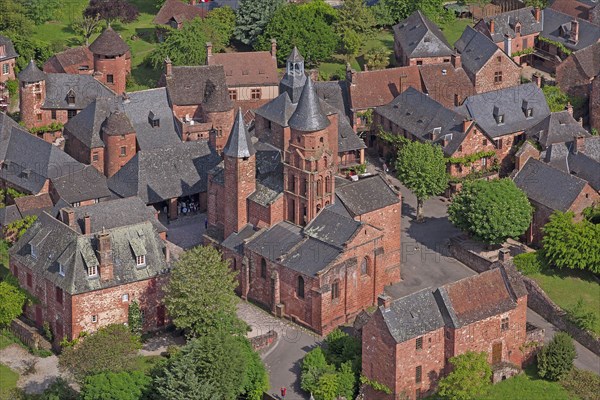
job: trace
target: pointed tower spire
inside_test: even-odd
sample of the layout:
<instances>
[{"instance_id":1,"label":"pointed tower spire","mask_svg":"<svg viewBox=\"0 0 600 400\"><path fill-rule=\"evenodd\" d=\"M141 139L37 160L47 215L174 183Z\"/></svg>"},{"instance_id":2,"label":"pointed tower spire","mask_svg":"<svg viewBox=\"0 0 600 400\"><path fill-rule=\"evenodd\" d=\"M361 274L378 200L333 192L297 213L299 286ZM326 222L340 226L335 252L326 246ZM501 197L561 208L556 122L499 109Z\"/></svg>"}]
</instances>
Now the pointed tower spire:
<instances>
[{"instance_id":1,"label":"pointed tower spire","mask_svg":"<svg viewBox=\"0 0 600 400\"><path fill-rule=\"evenodd\" d=\"M41 81L45 80L46 76L45 73L40 70L32 59L25 69L24 69L19 73L18 78L22 83L32 83Z\"/></svg>"},{"instance_id":2,"label":"pointed tower spire","mask_svg":"<svg viewBox=\"0 0 600 400\"><path fill-rule=\"evenodd\" d=\"M287 64L286 71L280 83L280 93L286 92L290 98L291 102L295 104L299 101L300 95L307 79L304 69L304 59L296 47L295 46L287 59Z\"/></svg>"},{"instance_id":3,"label":"pointed tower spire","mask_svg":"<svg viewBox=\"0 0 600 400\"><path fill-rule=\"evenodd\" d=\"M244 122L241 108L239 108L230 134L227 142L222 153L226 156L236 158L247 158L255 154L256 152L246 128Z\"/></svg>"},{"instance_id":4,"label":"pointed tower spire","mask_svg":"<svg viewBox=\"0 0 600 400\"><path fill-rule=\"evenodd\" d=\"M312 79L308 78L301 95L296 109L289 120L288 125L293 129L304 132L312 132L322 130L329 126L330 122L321 109L320 100L316 93Z\"/></svg>"},{"instance_id":5,"label":"pointed tower spire","mask_svg":"<svg viewBox=\"0 0 600 400\"><path fill-rule=\"evenodd\" d=\"M304 59L300 53L296 46L295 45L287 60L289 62L304 62Z\"/></svg>"}]
</instances>

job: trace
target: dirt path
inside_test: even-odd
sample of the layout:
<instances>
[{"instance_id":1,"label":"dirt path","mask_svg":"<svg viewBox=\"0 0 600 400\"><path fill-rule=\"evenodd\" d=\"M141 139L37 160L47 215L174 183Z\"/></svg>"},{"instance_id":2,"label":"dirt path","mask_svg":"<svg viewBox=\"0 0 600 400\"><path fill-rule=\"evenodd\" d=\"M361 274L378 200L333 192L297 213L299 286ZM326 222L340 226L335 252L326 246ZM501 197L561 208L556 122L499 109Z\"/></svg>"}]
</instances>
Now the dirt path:
<instances>
[{"instance_id":1,"label":"dirt path","mask_svg":"<svg viewBox=\"0 0 600 400\"><path fill-rule=\"evenodd\" d=\"M17 386L29 394L37 394L42 392L59 377L63 376L58 369L58 358L54 355L44 358L34 356L17 344L14 344L0 350L0 362L20 374Z\"/></svg>"}]
</instances>

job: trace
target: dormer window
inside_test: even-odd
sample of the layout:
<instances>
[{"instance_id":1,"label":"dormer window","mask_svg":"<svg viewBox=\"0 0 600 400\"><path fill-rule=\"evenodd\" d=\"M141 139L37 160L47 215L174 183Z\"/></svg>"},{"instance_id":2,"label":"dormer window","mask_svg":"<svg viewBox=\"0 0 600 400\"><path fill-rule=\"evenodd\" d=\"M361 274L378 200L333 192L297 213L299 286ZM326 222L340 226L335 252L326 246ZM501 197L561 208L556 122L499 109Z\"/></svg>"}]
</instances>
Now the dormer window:
<instances>
[{"instance_id":1,"label":"dormer window","mask_svg":"<svg viewBox=\"0 0 600 400\"><path fill-rule=\"evenodd\" d=\"M36 246L34 244L30 243L30 253L33 258L37 258L38 254Z\"/></svg>"},{"instance_id":2,"label":"dormer window","mask_svg":"<svg viewBox=\"0 0 600 400\"><path fill-rule=\"evenodd\" d=\"M87 269L88 277L97 277L98 275L98 270L96 265L89 265Z\"/></svg>"},{"instance_id":3,"label":"dormer window","mask_svg":"<svg viewBox=\"0 0 600 400\"><path fill-rule=\"evenodd\" d=\"M67 101L68 105L74 105L75 103L75 92L74 94L73 90L69 90L68 94L67 95Z\"/></svg>"},{"instance_id":4,"label":"dormer window","mask_svg":"<svg viewBox=\"0 0 600 400\"><path fill-rule=\"evenodd\" d=\"M151 111L150 110L148 118L149 122L152 127L159 127L160 125L160 118Z\"/></svg>"},{"instance_id":5,"label":"dormer window","mask_svg":"<svg viewBox=\"0 0 600 400\"><path fill-rule=\"evenodd\" d=\"M138 267L142 267L146 266L146 262L145 255L140 255L136 257L136 264Z\"/></svg>"},{"instance_id":6,"label":"dormer window","mask_svg":"<svg viewBox=\"0 0 600 400\"><path fill-rule=\"evenodd\" d=\"M500 125L504 124L504 115L502 114L500 115L496 115L495 118L498 125Z\"/></svg>"},{"instance_id":7,"label":"dormer window","mask_svg":"<svg viewBox=\"0 0 600 400\"><path fill-rule=\"evenodd\" d=\"M0 45L0 57L5 57L6 55L5 45Z\"/></svg>"},{"instance_id":8,"label":"dormer window","mask_svg":"<svg viewBox=\"0 0 600 400\"><path fill-rule=\"evenodd\" d=\"M59 268L59 272L58 270L59 275L64 277L65 275L65 269L64 267L60 262L58 266Z\"/></svg>"},{"instance_id":9,"label":"dormer window","mask_svg":"<svg viewBox=\"0 0 600 400\"><path fill-rule=\"evenodd\" d=\"M531 108L527 108L525 111L526 118L532 118L533 116L533 109Z\"/></svg>"},{"instance_id":10,"label":"dormer window","mask_svg":"<svg viewBox=\"0 0 600 400\"><path fill-rule=\"evenodd\" d=\"M519 23L518 22L515 26L515 34L517 35L521 35L521 24Z\"/></svg>"}]
</instances>

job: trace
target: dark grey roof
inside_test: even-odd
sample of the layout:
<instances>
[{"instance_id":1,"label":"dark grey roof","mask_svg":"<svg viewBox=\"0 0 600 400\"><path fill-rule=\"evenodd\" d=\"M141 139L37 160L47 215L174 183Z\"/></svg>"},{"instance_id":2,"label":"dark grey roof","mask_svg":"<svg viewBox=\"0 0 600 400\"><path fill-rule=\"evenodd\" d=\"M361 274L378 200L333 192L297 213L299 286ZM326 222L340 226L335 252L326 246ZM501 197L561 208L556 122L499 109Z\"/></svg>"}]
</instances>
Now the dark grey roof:
<instances>
[{"instance_id":1,"label":"dark grey roof","mask_svg":"<svg viewBox=\"0 0 600 400\"><path fill-rule=\"evenodd\" d=\"M572 16L559 12L551 8L547 8L542 11L543 30L540 35L546 38L560 43L572 50L579 50L589 46L596 42L600 39L600 27L589 22L578 18L579 28L579 39L576 44L569 40L569 33L571 29L571 23L574 19Z\"/></svg>"},{"instance_id":2,"label":"dark grey roof","mask_svg":"<svg viewBox=\"0 0 600 400\"><path fill-rule=\"evenodd\" d=\"M95 41L90 44L89 49L93 54L108 56L119 56L125 54L130 50L128 45L124 41L119 34L112 29L109 25L96 39Z\"/></svg>"},{"instance_id":3,"label":"dark grey roof","mask_svg":"<svg viewBox=\"0 0 600 400\"><path fill-rule=\"evenodd\" d=\"M352 217L349 212L345 207L340 199L336 195L336 199L328 208L329 211L335 213L344 217L347 217L352 218ZM336 179L336 185L338 185L338 179ZM345 179L344 182L346 181Z\"/></svg>"},{"instance_id":4,"label":"dark grey roof","mask_svg":"<svg viewBox=\"0 0 600 400\"><path fill-rule=\"evenodd\" d=\"M292 103L288 94L284 92L274 99L255 110L255 114L260 116L281 126L286 127L288 126L288 122L296 107Z\"/></svg>"},{"instance_id":5,"label":"dark grey roof","mask_svg":"<svg viewBox=\"0 0 600 400\"><path fill-rule=\"evenodd\" d=\"M522 168L513 179L516 185L526 193L529 199L547 207L552 210L567 211L581 192L586 184L584 180L553 167L548 164L530 157Z\"/></svg>"},{"instance_id":6,"label":"dark grey roof","mask_svg":"<svg viewBox=\"0 0 600 400\"><path fill-rule=\"evenodd\" d=\"M5 47L4 56L0 56L0 61L2 61L18 57L18 55L15 50L12 42L8 37L1 35L0 36L0 46L4 46Z\"/></svg>"},{"instance_id":7,"label":"dark grey roof","mask_svg":"<svg viewBox=\"0 0 600 400\"><path fill-rule=\"evenodd\" d=\"M258 142L254 145L257 150L256 157L256 191L249 196L250 200L267 207L283 194L283 165L281 155L281 151L268 143Z\"/></svg>"},{"instance_id":8,"label":"dark grey roof","mask_svg":"<svg viewBox=\"0 0 600 400\"><path fill-rule=\"evenodd\" d=\"M585 148L581 151L594 160L600 163L600 136L594 136L585 139Z\"/></svg>"},{"instance_id":9,"label":"dark grey roof","mask_svg":"<svg viewBox=\"0 0 600 400\"><path fill-rule=\"evenodd\" d=\"M151 222L157 232L166 232L167 228L156 218L155 214L156 210L151 206L147 206L142 199L136 196L131 197L99 202L99 203L82 207L70 208L73 210L76 223L74 229L79 233L84 233L84 217L90 216L91 233L95 233L100 232L104 229L109 230L116 228L143 223L147 221Z\"/></svg>"},{"instance_id":10,"label":"dark grey roof","mask_svg":"<svg viewBox=\"0 0 600 400\"><path fill-rule=\"evenodd\" d=\"M287 62L300 62L304 61L304 59L302 55L300 53L296 46L294 46L294 47L287 59Z\"/></svg>"},{"instance_id":11,"label":"dark grey roof","mask_svg":"<svg viewBox=\"0 0 600 400\"><path fill-rule=\"evenodd\" d=\"M422 140L443 145L444 140L448 141L447 145L443 147L444 152L451 156L462 142L466 134L463 130L464 116L445 107L422 92L410 87L388 104L375 109L375 112L399 127Z\"/></svg>"},{"instance_id":12,"label":"dark grey roof","mask_svg":"<svg viewBox=\"0 0 600 400\"><path fill-rule=\"evenodd\" d=\"M18 78L20 82L26 83L30 83L42 81L46 79L46 74L37 67L33 60L31 60L27 67L18 74Z\"/></svg>"},{"instance_id":13,"label":"dark grey roof","mask_svg":"<svg viewBox=\"0 0 600 400\"><path fill-rule=\"evenodd\" d=\"M308 276L314 276L328 267L342 254L342 250L317 239L309 237L302 240L302 242L285 255L281 263L286 267Z\"/></svg>"},{"instance_id":14,"label":"dark grey roof","mask_svg":"<svg viewBox=\"0 0 600 400\"><path fill-rule=\"evenodd\" d=\"M362 215L400 202L398 195L394 192L383 178L379 175L363 178L355 182L351 182L341 187L337 186L335 190L337 196L348 210L352 216Z\"/></svg>"},{"instance_id":15,"label":"dark grey roof","mask_svg":"<svg viewBox=\"0 0 600 400\"><path fill-rule=\"evenodd\" d=\"M44 103L43 108L48 109L73 109L80 110L84 108L97 98L115 96L113 92L90 75L65 74L61 73L50 73L46 75L46 97ZM70 91L74 92L75 100L73 105L67 103L67 96Z\"/></svg>"},{"instance_id":16,"label":"dark grey roof","mask_svg":"<svg viewBox=\"0 0 600 400\"><path fill-rule=\"evenodd\" d=\"M346 243L354 237L357 232L362 227L362 223L351 218L343 216L329 209L332 206L327 206L303 229L305 235L322 241L326 243L340 248Z\"/></svg>"},{"instance_id":17,"label":"dark grey roof","mask_svg":"<svg viewBox=\"0 0 600 400\"><path fill-rule=\"evenodd\" d=\"M230 134L226 145L223 150L223 155L234 158L246 158L250 157L256 153L256 151L251 141L251 139L245 126L241 108L239 108Z\"/></svg>"},{"instance_id":18,"label":"dark grey roof","mask_svg":"<svg viewBox=\"0 0 600 400\"><path fill-rule=\"evenodd\" d=\"M565 110L566 111L554 112L534 126L530 128L525 132L528 138L533 138L544 148L556 143L570 142L575 138L579 136L590 136L588 132L577 122L569 112Z\"/></svg>"},{"instance_id":19,"label":"dark grey roof","mask_svg":"<svg viewBox=\"0 0 600 400\"><path fill-rule=\"evenodd\" d=\"M68 141L70 137L74 137L89 148L105 147L100 135L102 125L110 113L118 108L118 98L115 96L98 98L94 100L80 112L66 123L64 127L64 133Z\"/></svg>"},{"instance_id":20,"label":"dark grey roof","mask_svg":"<svg viewBox=\"0 0 600 400\"><path fill-rule=\"evenodd\" d=\"M134 129L127 115L119 110L114 110L116 111L111 112L103 124L102 133L106 135L113 135L118 136L127 134L134 133Z\"/></svg>"},{"instance_id":21,"label":"dark grey roof","mask_svg":"<svg viewBox=\"0 0 600 400\"><path fill-rule=\"evenodd\" d=\"M403 21L393 27L395 40L400 43L405 54L409 57L437 57L450 56L453 52L450 45L441 31L438 26L428 19L421 11L417 10Z\"/></svg>"},{"instance_id":22,"label":"dark grey roof","mask_svg":"<svg viewBox=\"0 0 600 400\"><path fill-rule=\"evenodd\" d=\"M5 140L3 139L8 138L13 128L18 128L16 129L24 130L24 128L22 127L14 120L5 113L0 111L0 140Z\"/></svg>"},{"instance_id":23,"label":"dark grey roof","mask_svg":"<svg viewBox=\"0 0 600 400\"><path fill-rule=\"evenodd\" d=\"M551 114L542 90L534 82L523 85L475 95L469 97L465 100L464 105L470 117L475 120L485 133L494 139L504 135L526 130L534 126ZM504 122L499 125L494 114L504 116ZM527 118L525 108L532 108L533 117Z\"/></svg>"},{"instance_id":24,"label":"dark grey roof","mask_svg":"<svg viewBox=\"0 0 600 400\"><path fill-rule=\"evenodd\" d=\"M52 179L52 185L59 197L70 204L89 200L109 198L111 194L107 184L107 180L105 176L96 170L96 168L88 165L81 169L54 179Z\"/></svg>"},{"instance_id":25,"label":"dark grey roof","mask_svg":"<svg viewBox=\"0 0 600 400\"><path fill-rule=\"evenodd\" d=\"M9 205L5 207L0 207L0 226L4 227L5 226L13 222L23 218L16 205L15 204Z\"/></svg>"},{"instance_id":26,"label":"dark grey roof","mask_svg":"<svg viewBox=\"0 0 600 400\"><path fill-rule=\"evenodd\" d=\"M405 342L410 339L418 337L438 329L444 326L444 320L432 291L428 288L393 301L389 308L379 307L378 311L382 316L390 333L397 343Z\"/></svg>"},{"instance_id":27,"label":"dark grey roof","mask_svg":"<svg viewBox=\"0 0 600 400\"><path fill-rule=\"evenodd\" d=\"M491 41L488 37L469 26L467 26L459 39L455 44L456 49L461 53L461 62L463 68L471 78L478 73L488 61L498 52L502 52L495 43Z\"/></svg>"},{"instance_id":28,"label":"dark grey roof","mask_svg":"<svg viewBox=\"0 0 600 400\"><path fill-rule=\"evenodd\" d=\"M301 228L288 222L281 222L264 231L245 245L248 249L270 260L279 260L282 256L286 254L303 240L301 232Z\"/></svg>"},{"instance_id":29,"label":"dark grey roof","mask_svg":"<svg viewBox=\"0 0 600 400\"><path fill-rule=\"evenodd\" d=\"M321 101L317 95L313 84L312 79L308 78L305 85L295 110L288 121L288 125L293 129L304 132L312 132L322 130L329 126L330 122L321 107Z\"/></svg>"},{"instance_id":30,"label":"dark grey roof","mask_svg":"<svg viewBox=\"0 0 600 400\"><path fill-rule=\"evenodd\" d=\"M209 146L207 142L199 141L197 142L183 142L157 149L139 151L133 158L114 175L108 181L109 189L121 197L139 196L148 204L152 204L175 198L207 191L207 172L219 164L220 158Z\"/></svg>"},{"instance_id":31,"label":"dark grey roof","mask_svg":"<svg viewBox=\"0 0 600 400\"><path fill-rule=\"evenodd\" d=\"M598 192L600 192L600 163L582 152L573 153L571 150L568 157L568 164L569 172L588 182L592 188Z\"/></svg>"},{"instance_id":32,"label":"dark grey roof","mask_svg":"<svg viewBox=\"0 0 600 400\"><path fill-rule=\"evenodd\" d=\"M10 255L31 270L34 274L51 282L71 295L84 293L149 279L167 271L168 266L163 251L165 245L152 223L148 221L137 224L112 229L106 231L110 238L113 261L113 279L103 280L99 276L89 277L87 271L88 266L99 266L99 260L97 254L98 239L93 235L81 235L45 212L10 250ZM136 255L145 255L146 267L136 267ZM35 246L37 257L32 257L30 249L32 244ZM59 275L59 263L64 267L64 276Z\"/></svg>"},{"instance_id":33,"label":"dark grey roof","mask_svg":"<svg viewBox=\"0 0 600 400\"><path fill-rule=\"evenodd\" d=\"M234 251L240 254L243 254L243 249L245 241L249 239L258 232L258 229L248 223L240 232L235 232L233 233L221 243L221 246Z\"/></svg>"},{"instance_id":34,"label":"dark grey roof","mask_svg":"<svg viewBox=\"0 0 600 400\"><path fill-rule=\"evenodd\" d=\"M541 153L541 159L553 167L576 176L588 182L596 191L600 191L600 157L594 158L594 150L599 150L594 148L594 144L600 143L600 138L587 136L584 140L584 149L575 150L575 140L567 143L556 143L549 146L545 151Z\"/></svg>"},{"instance_id":35,"label":"dark grey roof","mask_svg":"<svg viewBox=\"0 0 600 400\"><path fill-rule=\"evenodd\" d=\"M176 105L202 105L204 111L209 112L217 112L231 110L233 105L229 97L224 69L222 65L203 66L172 66L172 76L168 77L162 76L160 86L166 86L171 102Z\"/></svg>"},{"instance_id":36,"label":"dark grey roof","mask_svg":"<svg viewBox=\"0 0 600 400\"><path fill-rule=\"evenodd\" d=\"M502 13L494 16L484 18L483 20L487 25L492 20L495 22L494 33L489 32L486 24L486 29L494 42L499 43L503 42L506 35L514 39L517 36L515 31L517 22L521 24L521 36L526 36L541 32L543 28L542 20L536 21L533 7L526 7Z\"/></svg>"}]
</instances>

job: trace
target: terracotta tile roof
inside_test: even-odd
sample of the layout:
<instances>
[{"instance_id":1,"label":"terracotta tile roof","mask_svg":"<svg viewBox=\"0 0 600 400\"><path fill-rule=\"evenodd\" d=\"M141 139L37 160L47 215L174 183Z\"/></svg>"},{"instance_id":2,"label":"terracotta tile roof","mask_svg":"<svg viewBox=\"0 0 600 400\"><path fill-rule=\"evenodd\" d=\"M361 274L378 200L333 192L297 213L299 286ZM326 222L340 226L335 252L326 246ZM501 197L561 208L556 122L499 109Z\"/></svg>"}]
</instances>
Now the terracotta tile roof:
<instances>
[{"instance_id":1,"label":"terracotta tile roof","mask_svg":"<svg viewBox=\"0 0 600 400\"><path fill-rule=\"evenodd\" d=\"M36 214L35 211L38 210L51 210L53 207L53 203L48 193L43 193L45 194L27 196L15 199L15 203L20 213L24 216L32 214Z\"/></svg>"},{"instance_id":2,"label":"terracotta tile roof","mask_svg":"<svg viewBox=\"0 0 600 400\"><path fill-rule=\"evenodd\" d=\"M353 72L351 80L349 83L350 105L352 110L358 110L376 107L387 104L409 87L413 87L418 90L422 91L421 79L419 73L419 69L415 66L409 66L379 70L359 72Z\"/></svg>"},{"instance_id":3,"label":"terracotta tile roof","mask_svg":"<svg viewBox=\"0 0 600 400\"><path fill-rule=\"evenodd\" d=\"M446 107L451 108L458 105L469 96L475 94L475 90L473 85L466 73L462 68L455 68L451 63L443 63L445 64L427 65L419 67L421 77L425 92L432 98ZM458 95L459 104L455 104L455 95Z\"/></svg>"},{"instance_id":4,"label":"terracotta tile roof","mask_svg":"<svg viewBox=\"0 0 600 400\"><path fill-rule=\"evenodd\" d=\"M174 19L178 22L183 22L191 20L197 17L204 18L208 12L205 9L188 4L185 3L180 0L167 0L160 9L153 21L153 23L163 25L168 24L171 19Z\"/></svg>"},{"instance_id":5,"label":"terracotta tile roof","mask_svg":"<svg viewBox=\"0 0 600 400\"><path fill-rule=\"evenodd\" d=\"M589 16L589 11L592 7L575 0L556 0L549 6L554 10L574 17L583 19L588 20Z\"/></svg>"},{"instance_id":6,"label":"terracotta tile roof","mask_svg":"<svg viewBox=\"0 0 600 400\"><path fill-rule=\"evenodd\" d=\"M43 67L43 71L47 73L63 73L76 74L80 73L80 67L87 66L90 71L93 69L93 54L84 46L71 48L56 54L46 61Z\"/></svg>"},{"instance_id":7,"label":"terracotta tile roof","mask_svg":"<svg viewBox=\"0 0 600 400\"><path fill-rule=\"evenodd\" d=\"M243 52L219 53L211 55L208 59L208 65L223 65L226 77L227 87L246 86L278 85L279 81L276 58L272 57L270 52L266 51L258 52Z\"/></svg>"}]
</instances>

